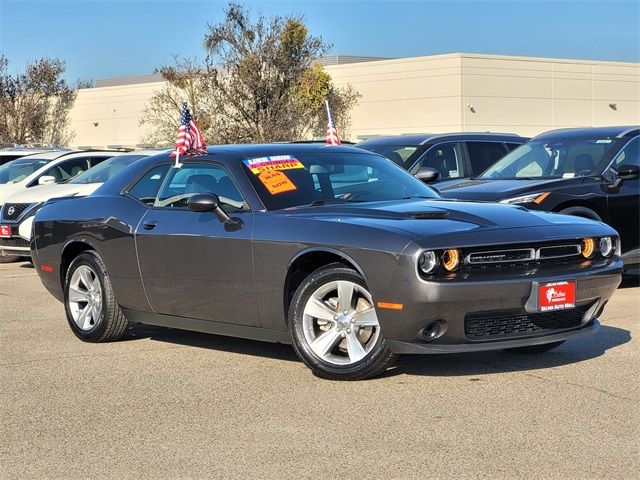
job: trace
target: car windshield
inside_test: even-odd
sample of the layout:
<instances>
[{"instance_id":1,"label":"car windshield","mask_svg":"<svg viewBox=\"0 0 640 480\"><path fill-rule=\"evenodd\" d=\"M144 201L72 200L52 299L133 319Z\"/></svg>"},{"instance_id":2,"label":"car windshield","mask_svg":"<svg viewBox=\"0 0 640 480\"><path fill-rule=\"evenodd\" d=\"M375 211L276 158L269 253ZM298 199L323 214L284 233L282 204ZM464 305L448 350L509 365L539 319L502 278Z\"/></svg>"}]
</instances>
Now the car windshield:
<instances>
[{"instance_id":1,"label":"car windshield","mask_svg":"<svg viewBox=\"0 0 640 480\"><path fill-rule=\"evenodd\" d=\"M48 159L43 159L31 158L29 159L17 159L0 166L0 184L4 184L17 183L23 180L36 171L51 161Z\"/></svg>"},{"instance_id":2,"label":"car windshield","mask_svg":"<svg viewBox=\"0 0 640 480\"><path fill-rule=\"evenodd\" d=\"M485 171L479 178L484 179L519 179L542 178L567 178L596 175L596 167L613 146L616 141L615 136L598 138L585 137L575 138L561 138L532 140L511 152Z\"/></svg>"},{"instance_id":3,"label":"car windshield","mask_svg":"<svg viewBox=\"0 0 640 480\"><path fill-rule=\"evenodd\" d=\"M75 184L103 183L136 160L146 157L143 155L124 155L122 156L116 156L102 162L98 165L86 171L71 179L68 183Z\"/></svg>"},{"instance_id":4,"label":"car windshield","mask_svg":"<svg viewBox=\"0 0 640 480\"><path fill-rule=\"evenodd\" d=\"M401 166L403 166L406 161L420 146L418 145L399 145L377 144L373 144L369 145L365 144L360 147L364 149L381 155Z\"/></svg>"},{"instance_id":5,"label":"car windshield","mask_svg":"<svg viewBox=\"0 0 640 480\"><path fill-rule=\"evenodd\" d=\"M314 152L289 155L282 155L243 160L244 167L252 184L268 210L274 210L306 205L319 205L331 203L342 203L388 201L412 198L440 198L436 192L396 165L376 155L365 153Z\"/></svg>"}]
</instances>

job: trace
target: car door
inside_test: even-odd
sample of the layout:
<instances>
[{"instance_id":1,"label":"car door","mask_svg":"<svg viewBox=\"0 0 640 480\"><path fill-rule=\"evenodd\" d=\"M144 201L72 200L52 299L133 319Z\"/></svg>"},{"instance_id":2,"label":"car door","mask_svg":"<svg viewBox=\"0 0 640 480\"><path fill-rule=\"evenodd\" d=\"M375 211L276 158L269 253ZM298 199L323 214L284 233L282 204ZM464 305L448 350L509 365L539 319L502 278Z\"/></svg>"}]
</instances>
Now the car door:
<instances>
[{"instance_id":1,"label":"car door","mask_svg":"<svg viewBox=\"0 0 640 480\"><path fill-rule=\"evenodd\" d=\"M506 147L502 142L486 141L464 141L470 166L470 170L466 176L474 177L478 176L500 159L507 153Z\"/></svg>"},{"instance_id":2,"label":"car door","mask_svg":"<svg viewBox=\"0 0 640 480\"><path fill-rule=\"evenodd\" d=\"M620 233L622 244L622 253L638 248L640 241L640 179L624 180L619 188L608 192L608 223ZM621 167L627 165L640 165L640 137L635 137L626 145L614 159L611 166L616 171Z\"/></svg>"},{"instance_id":3,"label":"car door","mask_svg":"<svg viewBox=\"0 0 640 480\"><path fill-rule=\"evenodd\" d=\"M181 168L170 170L153 205L147 211L136 230L136 244L141 275L149 303L156 313L245 325L259 325L257 305L255 297L251 240L253 217L229 173L219 164L185 162ZM215 193L219 195L222 209L241 222L241 228L232 228L222 223L213 212L193 212L187 208L187 199L195 193Z\"/></svg>"}]
</instances>

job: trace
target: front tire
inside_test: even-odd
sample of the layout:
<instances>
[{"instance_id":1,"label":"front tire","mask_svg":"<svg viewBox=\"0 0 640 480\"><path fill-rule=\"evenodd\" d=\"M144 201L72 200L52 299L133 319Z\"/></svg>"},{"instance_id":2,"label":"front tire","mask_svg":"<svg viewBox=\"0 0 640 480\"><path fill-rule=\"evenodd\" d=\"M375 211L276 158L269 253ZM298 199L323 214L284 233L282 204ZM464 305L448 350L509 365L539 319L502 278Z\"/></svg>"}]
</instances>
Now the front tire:
<instances>
[{"instance_id":1,"label":"front tire","mask_svg":"<svg viewBox=\"0 0 640 480\"><path fill-rule=\"evenodd\" d=\"M295 350L300 359L319 377L334 380L360 380L370 378L383 373L397 358L389 349L383 336L378 320L373 300L363 279L357 272L340 264L331 264L315 271L306 278L295 292L288 314L289 325Z\"/></svg>"},{"instance_id":2,"label":"front tire","mask_svg":"<svg viewBox=\"0 0 640 480\"><path fill-rule=\"evenodd\" d=\"M72 261L65 275L64 290L64 301L67 320L74 334L83 341L97 343L118 340L127 329L128 323L117 303L105 265L97 253L89 251L80 254Z\"/></svg>"}]
</instances>

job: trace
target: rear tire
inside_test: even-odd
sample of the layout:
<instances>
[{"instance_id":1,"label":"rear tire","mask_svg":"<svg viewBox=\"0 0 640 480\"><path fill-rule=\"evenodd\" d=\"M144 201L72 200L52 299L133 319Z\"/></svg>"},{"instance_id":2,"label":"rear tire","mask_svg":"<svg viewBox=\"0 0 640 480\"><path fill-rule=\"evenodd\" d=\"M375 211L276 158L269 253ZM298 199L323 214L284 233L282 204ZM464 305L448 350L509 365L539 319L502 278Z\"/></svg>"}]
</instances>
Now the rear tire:
<instances>
[{"instance_id":1,"label":"rear tire","mask_svg":"<svg viewBox=\"0 0 640 480\"><path fill-rule=\"evenodd\" d=\"M512 353L525 354L530 354L543 353L551 350L556 348L565 343L565 341L556 341L558 342L546 343L548 344L535 345L520 347L506 349L504 350Z\"/></svg>"},{"instance_id":2,"label":"rear tire","mask_svg":"<svg viewBox=\"0 0 640 480\"><path fill-rule=\"evenodd\" d=\"M389 350L378 322L373 300L362 277L355 271L337 263L320 268L309 275L296 290L288 314L289 326L295 351L299 357L312 371L318 377L334 380L360 380L373 377L386 371L396 359L396 355Z\"/></svg>"},{"instance_id":3,"label":"rear tire","mask_svg":"<svg viewBox=\"0 0 640 480\"><path fill-rule=\"evenodd\" d=\"M99 255L92 251L86 251L77 256L71 263L65 275L64 288L64 302L68 323L74 334L83 341L98 343L119 340L127 329L128 323L116 301L105 265Z\"/></svg>"}]
</instances>

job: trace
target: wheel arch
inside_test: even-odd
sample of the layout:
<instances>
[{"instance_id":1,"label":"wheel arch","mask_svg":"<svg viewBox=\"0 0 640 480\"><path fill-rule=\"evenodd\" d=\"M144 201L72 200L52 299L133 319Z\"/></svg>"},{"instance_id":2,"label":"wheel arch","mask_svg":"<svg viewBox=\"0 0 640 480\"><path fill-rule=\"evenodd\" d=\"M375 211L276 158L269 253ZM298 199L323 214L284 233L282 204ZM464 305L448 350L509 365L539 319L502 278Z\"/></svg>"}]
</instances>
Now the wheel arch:
<instances>
[{"instance_id":1,"label":"wheel arch","mask_svg":"<svg viewBox=\"0 0 640 480\"><path fill-rule=\"evenodd\" d=\"M289 307L294 294L297 289L302 282L310 273L323 266L335 263L341 263L359 273L366 283L367 280L363 270L353 258L341 251L334 249L325 247L323 248L309 248L297 253L290 262L287 270L287 274L285 278L283 294L283 303L285 319L287 319Z\"/></svg>"},{"instance_id":2,"label":"wheel arch","mask_svg":"<svg viewBox=\"0 0 640 480\"><path fill-rule=\"evenodd\" d=\"M569 201L560 204L553 209L553 212L559 213L564 210L569 209L575 209L575 213L572 212L567 214L579 216L603 222L604 212L600 211L600 209L590 202L577 200ZM593 214L597 215L598 218L594 217ZM583 212L583 215L579 214Z\"/></svg>"},{"instance_id":3,"label":"wheel arch","mask_svg":"<svg viewBox=\"0 0 640 480\"><path fill-rule=\"evenodd\" d=\"M60 270L60 279L61 285L64 285L64 280L69 266L73 260L80 254L86 251L97 251L94 245L89 241L85 239L72 239L66 243L61 252L60 265L59 272Z\"/></svg>"}]
</instances>

